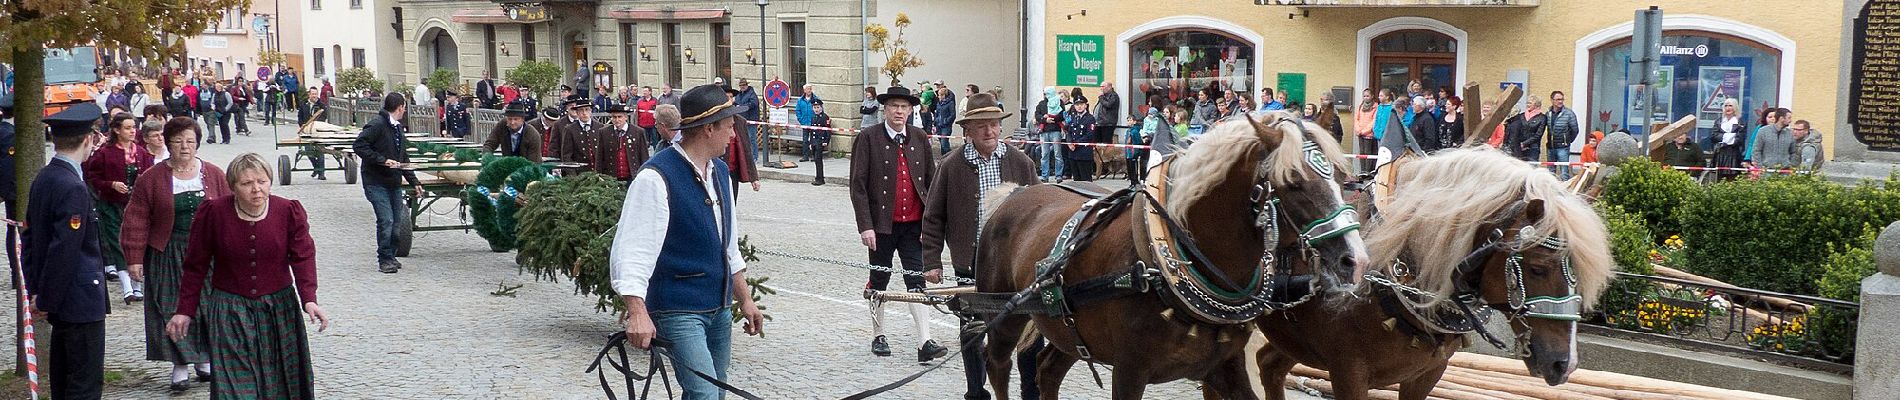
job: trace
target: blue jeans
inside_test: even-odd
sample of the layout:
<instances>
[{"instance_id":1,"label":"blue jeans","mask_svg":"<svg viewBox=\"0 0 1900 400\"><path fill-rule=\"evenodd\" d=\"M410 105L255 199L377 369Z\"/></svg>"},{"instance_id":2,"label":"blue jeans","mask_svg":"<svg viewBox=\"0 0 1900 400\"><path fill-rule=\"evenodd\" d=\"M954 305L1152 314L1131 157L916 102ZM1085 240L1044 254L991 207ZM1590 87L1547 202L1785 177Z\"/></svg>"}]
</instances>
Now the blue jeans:
<instances>
[{"instance_id":1,"label":"blue jeans","mask_svg":"<svg viewBox=\"0 0 1900 400\"><path fill-rule=\"evenodd\" d=\"M1547 149L1547 157L1550 162L1570 162L1570 151L1568 147L1560 147ZM1558 179L1567 180L1570 178L1570 167L1567 165L1557 166L1553 165L1550 170L1560 178Z\"/></svg>"},{"instance_id":2,"label":"blue jeans","mask_svg":"<svg viewBox=\"0 0 1900 400\"><path fill-rule=\"evenodd\" d=\"M379 265L396 263L395 248L395 237L397 224L406 220L405 215L408 211L400 186L382 186L366 182L362 185L366 196L374 211L376 223L376 231L375 235L377 247L376 255Z\"/></svg>"},{"instance_id":3,"label":"blue jeans","mask_svg":"<svg viewBox=\"0 0 1900 400\"><path fill-rule=\"evenodd\" d=\"M683 392L681 400L719 400L724 398L724 392L713 384L697 377L687 367L699 371L723 381L728 381L727 373L731 350L731 309L722 308L716 311L702 312L659 312L651 315L658 336L671 342L675 365L674 372Z\"/></svg>"},{"instance_id":4,"label":"blue jeans","mask_svg":"<svg viewBox=\"0 0 1900 400\"><path fill-rule=\"evenodd\" d=\"M1066 161L1061 151L1061 147L1058 143L1062 138L1061 132L1056 131L1041 132L1039 140L1046 143L1039 144L1040 164L1040 178L1049 179L1064 176L1064 165Z\"/></svg>"}]
</instances>

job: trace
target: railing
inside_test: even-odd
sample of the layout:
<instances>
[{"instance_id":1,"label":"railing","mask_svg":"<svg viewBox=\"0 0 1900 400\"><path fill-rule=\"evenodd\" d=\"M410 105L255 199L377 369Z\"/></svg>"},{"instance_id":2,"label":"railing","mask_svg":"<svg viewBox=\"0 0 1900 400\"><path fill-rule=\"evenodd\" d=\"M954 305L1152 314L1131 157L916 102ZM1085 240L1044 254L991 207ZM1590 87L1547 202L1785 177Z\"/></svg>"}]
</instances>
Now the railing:
<instances>
[{"instance_id":1,"label":"railing","mask_svg":"<svg viewBox=\"0 0 1900 400\"><path fill-rule=\"evenodd\" d=\"M1656 338L1682 345L1737 353L1834 372L1851 372L1856 323L1859 309L1858 303L1810 296L1787 294L1665 277L1620 273L1598 303L1599 314L1589 321L1610 330L1636 333L1640 337Z\"/></svg>"}]
</instances>

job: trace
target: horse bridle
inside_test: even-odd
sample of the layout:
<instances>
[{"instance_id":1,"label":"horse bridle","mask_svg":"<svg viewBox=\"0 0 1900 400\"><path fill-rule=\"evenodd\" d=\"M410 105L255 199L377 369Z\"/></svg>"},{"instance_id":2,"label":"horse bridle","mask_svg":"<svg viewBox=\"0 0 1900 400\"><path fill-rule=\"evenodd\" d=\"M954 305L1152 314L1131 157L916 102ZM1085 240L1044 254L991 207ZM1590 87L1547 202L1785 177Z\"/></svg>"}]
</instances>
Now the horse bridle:
<instances>
[{"instance_id":1,"label":"horse bridle","mask_svg":"<svg viewBox=\"0 0 1900 400\"><path fill-rule=\"evenodd\" d=\"M1515 336L1520 345L1527 341L1530 329L1527 319L1543 319L1577 323L1582 320L1582 298L1577 291L1577 281L1567 252L1567 241L1552 235L1532 244L1508 245L1536 234L1534 226L1527 225L1514 229L1517 241L1506 241L1504 228L1493 228L1487 243L1475 249L1462 260L1454 272L1453 280L1455 287L1452 298L1461 314L1470 321L1485 321L1489 315L1479 309L1494 309L1504 312L1513 323L1524 328L1523 333ZM1528 296L1523 281L1523 254L1530 246L1543 247L1560 253L1561 266L1566 282L1566 293L1562 296ZM1481 295L1484 266L1493 254L1500 250L1509 251L1505 258L1506 300L1500 303L1484 303ZM1481 322L1471 327L1484 338L1499 349L1506 349L1504 343L1485 330ZM1509 209L1509 215L1514 215L1527 204L1521 201Z\"/></svg>"}]
</instances>

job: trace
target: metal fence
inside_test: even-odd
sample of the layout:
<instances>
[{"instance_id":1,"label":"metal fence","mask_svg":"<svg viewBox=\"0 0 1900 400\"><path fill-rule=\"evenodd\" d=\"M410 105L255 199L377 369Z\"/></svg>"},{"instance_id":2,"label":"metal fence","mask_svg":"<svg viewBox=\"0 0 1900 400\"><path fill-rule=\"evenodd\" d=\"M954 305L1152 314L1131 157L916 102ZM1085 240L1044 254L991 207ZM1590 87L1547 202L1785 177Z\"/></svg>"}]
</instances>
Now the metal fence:
<instances>
[{"instance_id":1,"label":"metal fence","mask_svg":"<svg viewBox=\"0 0 1900 400\"><path fill-rule=\"evenodd\" d=\"M1638 337L1660 340L1683 346L1753 356L1773 361L1827 371L1851 373L1859 305L1854 302L1741 288L1667 277L1619 273L1617 279L1599 301L1599 315L1589 322L1614 331L1633 333Z\"/></svg>"}]
</instances>

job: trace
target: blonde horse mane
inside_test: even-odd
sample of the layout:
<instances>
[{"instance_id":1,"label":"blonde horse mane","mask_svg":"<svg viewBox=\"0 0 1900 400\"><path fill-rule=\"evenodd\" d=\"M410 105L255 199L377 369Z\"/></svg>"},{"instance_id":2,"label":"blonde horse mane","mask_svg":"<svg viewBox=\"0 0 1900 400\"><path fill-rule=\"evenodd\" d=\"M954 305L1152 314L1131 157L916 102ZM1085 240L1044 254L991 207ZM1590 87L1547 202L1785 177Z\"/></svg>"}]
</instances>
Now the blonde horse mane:
<instances>
[{"instance_id":1,"label":"blonde horse mane","mask_svg":"<svg viewBox=\"0 0 1900 400\"><path fill-rule=\"evenodd\" d=\"M1480 231L1488 219L1521 201L1543 199L1545 217L1533 225L1535 235L1504 244L1508 248L1526 248L1553 236L1564 240L1578 289L1586 306L1593 306L1612 275L1614 266L1609 250L1606 229L1600 217L1582 197L1567 190L1563 182L1544 169L1532 167L1494 149L1479 147L1447 150L1409 162L1399 190L1368 225L1367 244L1376 268L1394 277L1394 261L1403 259L1417 279L1410 286L1437 294L1431 302L1417 305L1424 308L1450 296L1454 288L1453 275L1462 259L1477 247L1478 235L1490 235Z\"/></svg>"},{"instance_id":2,"label":"blonde horse mane","mask_svg":"<svg viewBox=\"0 0 1900 400\"><path fill-rule=\"evenodd\" d=\"M1169 184L1172 189L1166 206L1168 212L1180 215L1185 213L1188 206L1211 194L1224 176L1234 168L1245 165L1238 159L1263 145L1258 135L1272 133L1281 137L1279 145L1268 153L1255 172L1255 178L1266 177L1275 185L1284 185L1293 182L1295 177L1307 179L1317 178L1316 172L1305 166L1307 162L1303 147L1309 140L1316 145L1333 166L1335 178L1347 176L1345 159L1339 145L1323 127L1301 120L1299 115L1288 111L1251 112L1244 117L1229 117L1217 122L1190 147L1178 151L1170 167Z\"/></svg>"}]
</instances>

